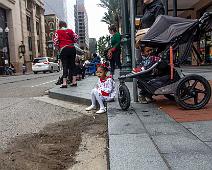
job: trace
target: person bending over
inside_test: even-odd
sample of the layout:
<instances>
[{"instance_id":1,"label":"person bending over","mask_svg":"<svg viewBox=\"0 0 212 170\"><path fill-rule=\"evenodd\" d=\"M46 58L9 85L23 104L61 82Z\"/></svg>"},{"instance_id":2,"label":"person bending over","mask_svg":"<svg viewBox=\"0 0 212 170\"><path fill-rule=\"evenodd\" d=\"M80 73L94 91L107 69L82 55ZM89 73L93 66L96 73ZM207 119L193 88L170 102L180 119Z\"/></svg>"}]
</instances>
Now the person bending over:
<instances>
[{"instance_id":1,"label":"person bending over","mask_svg":"<svg viewBox=\"0 0 212 170\"><path fill-rule=\"evenodd\" d=\"M78 39L78 35L73 32L73 30L67 28L67 26L66 22L62 21L60 21L59 24L59 30L56 30L53 37L53 40L55 47L59 49L60 53L60 58L62 62L63 72L63 82L61 88L67 88L67 80L68 74L69 74L73 75L72 79L72 83L71 86L77 86L76 77L76 70L75 66L76 50L74 44L75 43L76 43Z\"/></svg>"}]
</instances>

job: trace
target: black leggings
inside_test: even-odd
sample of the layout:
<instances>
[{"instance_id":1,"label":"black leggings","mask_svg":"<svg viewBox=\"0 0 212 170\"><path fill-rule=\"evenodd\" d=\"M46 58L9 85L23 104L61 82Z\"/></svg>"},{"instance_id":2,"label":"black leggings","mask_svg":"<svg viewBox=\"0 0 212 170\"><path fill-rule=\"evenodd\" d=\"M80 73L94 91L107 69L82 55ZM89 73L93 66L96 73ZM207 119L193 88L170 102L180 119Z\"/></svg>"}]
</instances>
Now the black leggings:
<instances>
[{"instance_id":1,"label":"black leggings","mask_svg":"<svg viewBox=\"0 0 212 170\"><path fill-rule=\"evenodd\" d=\"M68 47L64 48L61 52L60 56L62 64L63 70L63 78L67 78L69 74L70 75L76 76L76 68L75 63L76 53L76 49L74 48L66 48Z\"/></svg>"},{"instance_id":2,"label":"black leggings","mask_svg":"<svg viewBox=\"0 0 212 170\"><path fill-rule=\"evenodd\" d=\"M112 57L110 61L111 72L112 76L114 74L115 66L118 66L119 69L121 69L121 65L120 58L121 50L118 50L112 53Z\"/></svg>"}]
</instances>

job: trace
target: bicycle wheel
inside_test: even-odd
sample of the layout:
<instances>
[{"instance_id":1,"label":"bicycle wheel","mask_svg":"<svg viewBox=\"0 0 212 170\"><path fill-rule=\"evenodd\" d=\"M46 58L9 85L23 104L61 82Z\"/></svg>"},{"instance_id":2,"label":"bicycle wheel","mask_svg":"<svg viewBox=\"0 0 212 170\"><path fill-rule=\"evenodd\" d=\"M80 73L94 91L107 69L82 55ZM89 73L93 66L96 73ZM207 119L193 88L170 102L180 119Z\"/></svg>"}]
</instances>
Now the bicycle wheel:
<instances>
[{"instance_id":1,"label":"bicycle wheel","mask_svg":"<svg viewBox=\"0 0 212 170\"><path fill-rule=\"evenodd\" d=\"M122 110L127 110L130 106L131 99L130 94L128 87L124 84L123 84L119 86L119 90L118 97L119 104Z\"/></svg>"}]
</instances>

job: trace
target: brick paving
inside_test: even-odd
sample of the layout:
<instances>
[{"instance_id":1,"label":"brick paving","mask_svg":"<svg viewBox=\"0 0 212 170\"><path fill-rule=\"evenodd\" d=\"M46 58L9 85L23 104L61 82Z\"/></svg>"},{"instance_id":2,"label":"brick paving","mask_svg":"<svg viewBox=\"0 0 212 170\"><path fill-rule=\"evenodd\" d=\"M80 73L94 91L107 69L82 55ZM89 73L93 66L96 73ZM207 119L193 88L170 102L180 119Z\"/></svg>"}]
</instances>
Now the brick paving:
<instances>
[{"instance_id":1,"label":"brick paving","mask_svg":"<svg viewBox=\"0 0 212 170\"><path fill-rule=\"evenodd\" d=\"M158 96L156 97L155 97L157 101L156 102L157 105L165 112L176 121L179 122L188 122L201 121L205 121L212 120L212 97L209 102L203 109L197 110L187 110L183 109L176 104L176 102L172 101L169 100L162 96ZM212 88L212 79L210 82Z\"/></svg>"}]
</instances>

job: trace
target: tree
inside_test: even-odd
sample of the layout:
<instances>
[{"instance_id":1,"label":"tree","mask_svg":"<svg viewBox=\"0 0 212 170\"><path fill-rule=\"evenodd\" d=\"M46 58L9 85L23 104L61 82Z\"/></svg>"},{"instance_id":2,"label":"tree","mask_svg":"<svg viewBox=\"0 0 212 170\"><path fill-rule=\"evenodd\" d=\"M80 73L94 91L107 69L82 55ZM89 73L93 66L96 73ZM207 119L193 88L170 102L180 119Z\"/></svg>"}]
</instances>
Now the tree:
<instances>
[{"instance_id":1,"label":"tree","mask_svg":"<svg viewBox=\"0 0 212 170\"><path fill-rule=\"evenodd\" d=\"M103 8L107 9L107 12L105 12L104 16L101 21L107 23L109 25L115 24L117 27L118 28L119 28L120 18L121 11L120 6L120 0L100 0L101 3L97 5Z\"/></svg>"},{"instance_id":2,"label":"tree","mask_svg":"<svg viewBox=\"0 0 212 170\"><path fill-rule=\"evenodd\" d=\"M101 55L99 56L104 56L105 50L109 47L110 41L110 36L104 36L100 37L97 43L97 47L98 53Z\"/></svg>"}]
</instances>

